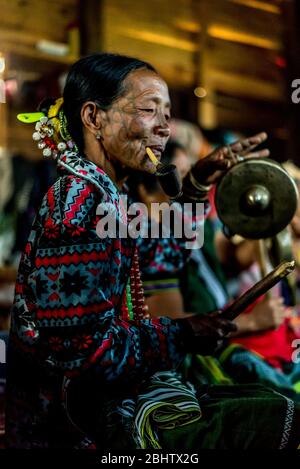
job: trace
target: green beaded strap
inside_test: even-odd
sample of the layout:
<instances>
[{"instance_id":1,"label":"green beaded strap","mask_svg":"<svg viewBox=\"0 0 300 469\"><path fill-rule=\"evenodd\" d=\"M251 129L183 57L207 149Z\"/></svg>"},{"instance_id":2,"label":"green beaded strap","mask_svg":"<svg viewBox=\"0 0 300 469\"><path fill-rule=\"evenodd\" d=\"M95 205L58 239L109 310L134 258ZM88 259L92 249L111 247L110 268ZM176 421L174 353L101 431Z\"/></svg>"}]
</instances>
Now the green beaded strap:
<instances>
[{"instance_id":1,"label":"green beaded strap","mask_svg":"<svg viewBox=\"0 0 300 469\"><path fill-rule=\"evenodd\" d=\"M128 312L128 316L129 320L133 320L134 318L134 314L132 300L131 291L130 280L129 278L126 287L126 297Z\"/></svg>"}]
</instances>

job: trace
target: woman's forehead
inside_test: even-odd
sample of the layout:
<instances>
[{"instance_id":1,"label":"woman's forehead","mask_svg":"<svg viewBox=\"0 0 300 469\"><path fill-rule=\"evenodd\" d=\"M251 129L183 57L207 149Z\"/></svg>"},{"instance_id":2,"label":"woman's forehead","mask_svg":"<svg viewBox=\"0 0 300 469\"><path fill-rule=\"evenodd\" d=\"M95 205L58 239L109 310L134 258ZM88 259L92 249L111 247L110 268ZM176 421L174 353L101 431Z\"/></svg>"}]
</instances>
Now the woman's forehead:
<instances>
[{"instance_id":1,"label":"woman's forehead","mask_svg":"<svg viewBox=\"0 0 300 469\"><path fill-rule=\"evenodd\" d=\"M160 100L169 101L169 96L168 87L164 80L155 72L147 69L139 69L132 72L128 75L124 81L125 88L126 90L125 95L130 93L132 95L136 97L156 97L162 99Z\"/></svg>"}]
</instances>

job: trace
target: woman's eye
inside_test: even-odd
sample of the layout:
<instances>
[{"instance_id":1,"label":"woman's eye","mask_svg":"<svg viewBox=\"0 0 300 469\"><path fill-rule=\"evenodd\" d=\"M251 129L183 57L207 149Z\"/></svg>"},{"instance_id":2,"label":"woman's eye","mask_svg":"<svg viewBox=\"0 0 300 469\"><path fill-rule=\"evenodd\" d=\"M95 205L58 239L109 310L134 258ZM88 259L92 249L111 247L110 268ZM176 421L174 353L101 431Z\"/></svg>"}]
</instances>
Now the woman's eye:
<instances>
[{"instance_id":1,"label":"woman's eye","mask_svg":"<svg viewBox=\"0 0 300 469\"><path fill-rule=\"evenodd\" d=\"M144 112L151 113L155 112L154 111L154 109L150 108L141 108L140 110Z\"/></svg>"}]
</instances>

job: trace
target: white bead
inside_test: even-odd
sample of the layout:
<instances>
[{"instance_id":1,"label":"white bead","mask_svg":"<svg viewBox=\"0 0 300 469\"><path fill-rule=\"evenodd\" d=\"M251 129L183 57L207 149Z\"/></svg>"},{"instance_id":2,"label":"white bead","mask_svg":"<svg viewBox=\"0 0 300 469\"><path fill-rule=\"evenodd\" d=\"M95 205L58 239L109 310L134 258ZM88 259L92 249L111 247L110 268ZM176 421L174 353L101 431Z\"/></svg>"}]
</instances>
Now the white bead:
<instances>
[{"instance_id":1,"label":"white bead","mask_svg":"<svg viewBox=\"0 0 300 469\"><path fill-rule=\"evenodd\" d=\"M59 142L61 143L58 143L57 147L59 151L64 151L66 148L66 144L63 142Z\"/></svg>"},{"instance_id":2,"label":"white bead","mask_svg":"<svg viewBox=\"0 0 300 469\"><path fill-rule=\"evenodd\" d=\"M40 118L40 123L42 124L46 124L48 122L48 118L45 116Z\"/></svg>"},{"instance_id":3,"label":"white bead","mask_svg":"<svg viewBox=\"0 0 300 469\"><path fill-rule=\"evenodd\" d=\"M43 156L47 157L51 156L52 152L50 148L46 147L43 151Z\"/></svg>"},{"instance_id":4,"label":"white bead","mask_svg":"<svg viewBox=\"0 0 300 469\"><path fill-rule=\"evenodd\" d=\"M39 132L34 132L32 136L33 140L36 141L40 140L41 138L41 136Z\"/></svg>"},{"instance_id":5,"label":"white bead","mask_svg":"<svg viewBox=\"0 0 300 469\"><path fill-rule=\"evenodd\" d=\"M48 137L52 137L54 132L54 129L50 126L46 126L42 129L43 131Z\"/></svg>"},{"instance_id":6,"label":"white bead","mask_svg":"<svg viewBox=\"0 0 300 469\"><path fill-rule=\"evenodd\" d=\"M38 131L40 130L42 124L40 123L42 122L37 122L35 126L35 130Z\"/></svg>"},{"instance_id":7,"label":"white bead","mask_svg":"<svg viewBox=\"0 0 300 469\"><path fill-rule=\"evenodd\" d=\"M44 149L46 147L46 143L42 141L38 142L38 148L40 149Z\"/></svg>"}]
</instances>

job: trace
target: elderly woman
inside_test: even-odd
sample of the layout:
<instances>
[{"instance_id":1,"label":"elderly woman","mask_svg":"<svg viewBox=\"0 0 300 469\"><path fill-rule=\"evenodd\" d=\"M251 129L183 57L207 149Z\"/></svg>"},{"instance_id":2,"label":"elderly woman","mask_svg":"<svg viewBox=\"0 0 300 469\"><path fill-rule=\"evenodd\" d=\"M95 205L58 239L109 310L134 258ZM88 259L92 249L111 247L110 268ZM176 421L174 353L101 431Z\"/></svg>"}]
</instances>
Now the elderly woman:
<instances>
[{"instance_id":1,"label":"elderly woman","mask_svg":"<svg viewBox=\"0 0 300 469\"><path fill-rule=\"evenodd\" d=\"M150 65L136 59L110 54L99 54L82 59L73 65L67 79L63 99L45 102L38 114L20 116L26 122L37 121L33 136L45 156L54 156L61 175L45 196L36 218L20 264L12 313L12 323L8 361L7 408L7 445L16 448L101 448L156 447L171 448L180 428L193 437L180 440L183 447L197 449L205 447L296 447L299 442L299 413L292 404L280 396L263 392L251 400L251 405L237 399L221 412L215 405L213 413L201 414L201 392L198 398L190 385L182 382L176 374L162 372L175 369L189 349L205 352L204 343L210 349L235 327L215 314L208 318L192 317L175 321L165 318L147 319L139 273L136 240L130 237L103 237L99 231L99 203L116 208L117 222L127 223L121 206L120 191L129 171L133 169L154 173L156 169L145 152L148 146L159 159L169 136L170 105L167 85ZM152 404L173 409L175 414L161 425L159 417L151 432L145 423L148 415L143 414L143 395L148 399L148 381L156 389L167 387L170 392L167 401L152 395ZM213 182L231 165L227 149L221 149L201 162L203 176L197 187ZM180 261L186 255L184 239L149 240L149 256L154 259L168 246L172 245L172 262ZM265 139L263 134L231 147L239 152L243 145L250 150ZM214 427L225 422L219 438L213 438Z\"/></svg>"}]
</instances>

